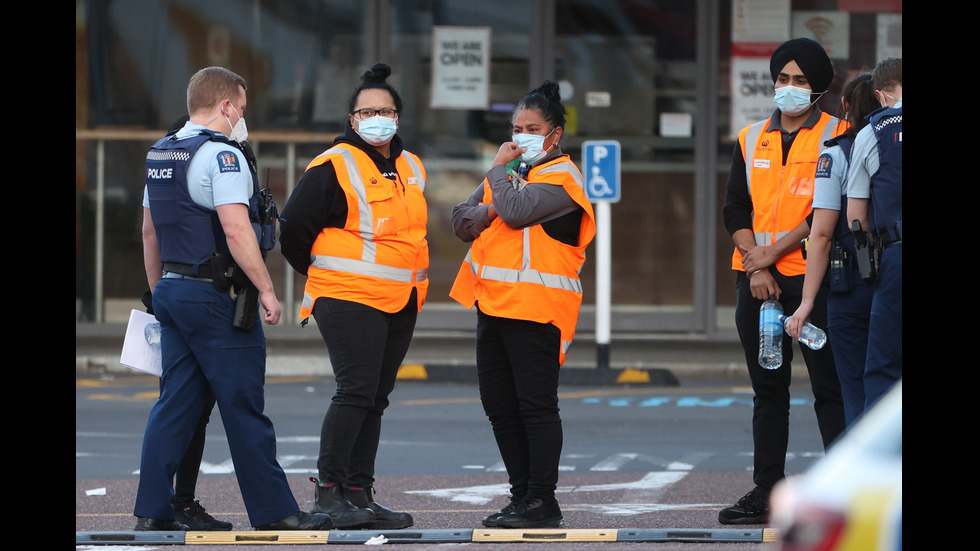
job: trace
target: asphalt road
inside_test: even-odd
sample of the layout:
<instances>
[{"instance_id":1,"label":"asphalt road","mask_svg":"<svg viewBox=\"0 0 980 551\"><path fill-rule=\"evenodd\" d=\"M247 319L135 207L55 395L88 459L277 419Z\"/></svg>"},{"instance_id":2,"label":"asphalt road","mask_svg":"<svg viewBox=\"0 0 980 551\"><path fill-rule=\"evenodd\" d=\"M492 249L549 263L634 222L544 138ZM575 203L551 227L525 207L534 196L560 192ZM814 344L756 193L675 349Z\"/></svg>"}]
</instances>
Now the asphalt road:
<instances>
[{"instance_id":1,"label":"asphalt road","mask_svg":"<svg viewBox=\"0 0 980 551\"><path fill-rule=\"evenodd\" d=\"M746 380L696 378L680 380L677 386L638 385L564 386L560 394L565 437L558 494L566 525L556 533L514 535L512 531L484 531L479 520L506 503L506 477L473 384L400 380L387 410L378 460L377 501L390 507L411 511L416 525L400 534L388 534L388 545L410 540L412 549L475 547L475 551L507 549L542 541L572 549L634 548L655 541L656 549L770 549L774 533L762 525L733 527L717 524L717 512L751 489L751 393ZM157 395L157 378L127 374L78 374L76 381L76 540L82 536L113 534L133 530L132 508L138 476L140 444L146 417ZM310 508L320 423L333 389L331 376L270 377L266 389L266 411L276 426L280 460L301 508ZM257 535L251 531L237 487L218 411L209 427L198 497L211 514L234 523L236 537ZM787 473L800 472L822 454L809 391L803 380L794 386ZM363 543L373 533L333 531L329 542ZM210 544L210 549L241 548L244 543ZM250 549L283 545L248 543ZM135 545L138 549L158 548L158 544Z\"/></svg>"}]
</instances>

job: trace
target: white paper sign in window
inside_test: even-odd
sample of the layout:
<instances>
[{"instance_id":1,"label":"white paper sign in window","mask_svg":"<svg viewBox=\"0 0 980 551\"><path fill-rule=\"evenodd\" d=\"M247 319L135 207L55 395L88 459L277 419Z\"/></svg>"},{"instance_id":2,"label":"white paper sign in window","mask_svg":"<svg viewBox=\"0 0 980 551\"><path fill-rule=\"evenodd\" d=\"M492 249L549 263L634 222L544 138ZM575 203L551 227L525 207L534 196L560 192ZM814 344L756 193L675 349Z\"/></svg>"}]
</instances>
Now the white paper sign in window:
<instances>
[{"instance_id":1,"label":"white paper sign in window","mask_svg":"<svg viewBox=\"0 0 980 551\"><path fill-rule=\"evenodd\" d=\"M487 27L461 27L433 26L432 89L431 107L449 109L488 109L489 102L490 68L491 54L490 47L491 29Z\"/></svg>"}]
</instances>

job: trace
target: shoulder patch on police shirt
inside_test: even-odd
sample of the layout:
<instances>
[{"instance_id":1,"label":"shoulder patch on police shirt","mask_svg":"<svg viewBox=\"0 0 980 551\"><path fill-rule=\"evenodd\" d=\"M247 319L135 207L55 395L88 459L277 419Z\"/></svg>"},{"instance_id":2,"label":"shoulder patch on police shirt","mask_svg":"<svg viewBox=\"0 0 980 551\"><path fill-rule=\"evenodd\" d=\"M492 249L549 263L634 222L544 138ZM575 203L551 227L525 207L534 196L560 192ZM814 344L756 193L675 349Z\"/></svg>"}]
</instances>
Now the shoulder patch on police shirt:
<instances>
[{"instance_id":1,"label":"shoulder patch on police shirt","mask_svg":"<svg viewBox=\"0 0 980 551\"><path fill-rule=\"evenodd\" d=\"M820 156L817 162L815 178L830 178L833 160L831 155L825 153Z\"/></svg>"},{"instance_id":2,"label":"shoulder patch on police shirt","mask_svg":"<svg viewBox=\"0 0 980 551\"><path fill-rule=\"evenodd\" d=\"M241 170L237 155L231 151L226 150L218 153L217 158L218 165L220 172L240 172Z\"/></svg>"}]
</instances>

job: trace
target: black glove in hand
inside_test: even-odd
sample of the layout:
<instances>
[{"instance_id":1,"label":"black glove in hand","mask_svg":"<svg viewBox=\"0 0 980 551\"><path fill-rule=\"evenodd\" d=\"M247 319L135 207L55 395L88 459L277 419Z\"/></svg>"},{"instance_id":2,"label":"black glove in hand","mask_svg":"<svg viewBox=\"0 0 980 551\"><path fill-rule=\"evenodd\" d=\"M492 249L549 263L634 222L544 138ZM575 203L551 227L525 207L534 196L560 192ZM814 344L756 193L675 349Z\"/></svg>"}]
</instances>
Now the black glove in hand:
<instances>
[{"instance_id":1,"label":"black glove in hand","mask_svg":"<svg viewBox=\"0 0 980 551\"><path fill-rule=\"evenodd\" d=\"M154 314L152 306L152 293L148 288L144 293L141 300L142 304L146 307L146 312L152 315Z\"/></svg>"}]
</instances>

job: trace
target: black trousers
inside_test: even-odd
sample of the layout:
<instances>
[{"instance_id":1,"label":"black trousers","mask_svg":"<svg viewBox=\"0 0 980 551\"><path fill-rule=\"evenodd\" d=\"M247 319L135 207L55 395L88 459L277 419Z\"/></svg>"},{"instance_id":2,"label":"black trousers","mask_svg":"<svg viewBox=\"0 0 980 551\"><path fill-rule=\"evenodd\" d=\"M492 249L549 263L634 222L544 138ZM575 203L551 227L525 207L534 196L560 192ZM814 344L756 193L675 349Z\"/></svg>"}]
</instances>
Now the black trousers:
<instances>
[{"instance_id":1,"label":"black trousers","mask_svg":"<svg viewBox=\"0 0 980 551\"><path fill-rule=\"evenodd\" d=\"M754 392L753 407L754 483L769 490L785 476L785 459L788 443L790 404L791 365L793 357L793 339L784 333L782 366L775 370L763 369L758 362L759 340L759 311L763 301L752 298L748 278L744 272L736 271L737 300L735 320ZM841 389L833 358L832 346L829 341L821 350L814 351L805 346L800 347L809 375L818 425L825 450L844 431L845 422ZM783 276L773 266L770 270L782 292L778 299L787 315L791 315L801 304L804 276ZM826 283L816 297L810 319L814 325L827 329L827 287Z\"/></svg>"},{"instance_id":2,"label":"black trousers","mask_svg":"<svg viewBox=\"0 0 980 551\"><path fill-rule=\"evenodd\" d=\"M560 331L555 325L490 316L478 310L477 341L476 353L480 395L484 410L490 421L496 442L508 474L512 494L516 497L527 495L544 499L553 499L557 485L560 456L563 442L563 434L558 402Z\"/></svg>"},{"instance_id":3,"label":"black trousers","mask_svg":"<svg viewBox=\"0 0 980 551\"><path fill-rule=\"evenodd\" d=\"M175 491L173 502L175 506L187 506L195 502L195 492L204 450L207 424L216 402L215 398L212 392L201 415L193 437L176 470L174 487Z\"/></svg>"},{"instance_id":4,"label":"black trousers","mask_svg":"<svg viewBox=\"0 0 980 551\"><path fill-rule=\"evenodd\" d=\"M340 483L356 487L373 486L377 451L380 439L382 414L389 405L388 398L394 387L398 370L410 346L418 314L417 295L414 291L403 310L390 314L359 303L330 298L318 298L314 305L313 314L328 350L336 382L336 391L324 417L321 429L320 451L317 465L321 483Z\"/></svg>"}]
</instances>

